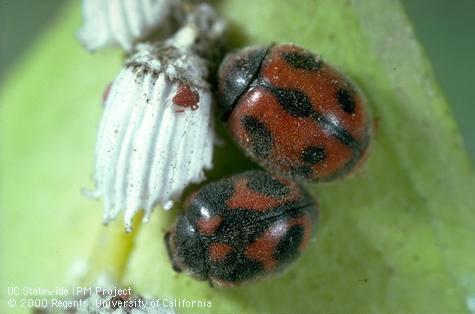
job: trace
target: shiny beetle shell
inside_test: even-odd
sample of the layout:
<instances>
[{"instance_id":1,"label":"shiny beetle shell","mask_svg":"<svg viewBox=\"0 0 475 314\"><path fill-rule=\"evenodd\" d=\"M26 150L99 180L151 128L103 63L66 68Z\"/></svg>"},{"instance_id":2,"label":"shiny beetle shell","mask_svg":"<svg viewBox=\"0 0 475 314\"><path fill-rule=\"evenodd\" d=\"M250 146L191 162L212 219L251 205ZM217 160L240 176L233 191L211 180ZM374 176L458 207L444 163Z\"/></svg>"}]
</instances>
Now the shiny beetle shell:
<instances>
[{"instance_id":1,"label":"shiny beetle shell","mask_svg":"<svg viewBox=\"0 0 475 314\"><path fill-rule=\"evenodd\" d=\"M178 219L171 231L166 234L165 240L174 269L179 272L184 271L201 280L208 280L212 286L226 287L235 286L263 277L281 272L289 266L306 248L311 238L317 217L317 206L311 199L296 183L272 176L264 171L250 171L206 185L189 199L186 210Z\"/></svg>"},{"instance_id":2,"label":"shiny beetle shell","mask_svg":"<svg viewBox=\"0 0 475 314\"><path fill-rule=\"evenodd\" d=\"M271 172L297 179L304 179L316 181L330 181L347 175L360 164L366 155L370 141L372 130L372 123L364 96L348 78L307 50L291 44L282 44L268 47L252 47L243 49L228 55L221 64L218 75L219 86L218 90L220 103L228 128L235 139L253 159Z\"/></svg>"}]
</instances>

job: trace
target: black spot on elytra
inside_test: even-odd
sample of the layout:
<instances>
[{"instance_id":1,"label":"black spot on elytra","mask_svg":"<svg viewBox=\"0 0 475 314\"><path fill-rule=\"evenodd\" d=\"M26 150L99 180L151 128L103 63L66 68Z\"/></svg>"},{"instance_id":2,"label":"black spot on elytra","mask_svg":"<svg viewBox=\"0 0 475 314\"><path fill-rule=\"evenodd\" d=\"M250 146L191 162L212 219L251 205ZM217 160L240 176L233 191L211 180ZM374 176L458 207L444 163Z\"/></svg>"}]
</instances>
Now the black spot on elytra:
<instances>
[{"instance_id":1,"label":"black spot on elytra","mask_svg":"<svg viewBox=\"0 0 475 314\"><path fill-rule=\"evenodd\" d=\"M326 158L326 151L323 147L313 146L309 146L303 150L300 157L302 161L314 165L322 161Z\"/></svg>"},{"instance_id":2,"label":"black spot on elytra","mask_svg":"<svg viewBox=\"0 0 475 314\"><path fill-rule=\"evenodd\" d=\"M285 185L265 172L257 172L250 176L247 185L251 190L274 197L282 198L289 194L289 187Z\"/></svg>"},{"instance_id":3,"label":"black spot on elytra","mask_svg":"<svg viewBox=\"0 0 475 314\"><path fill-rule=\"evenodd\" d=\"M355 112L355 102L353 97L349 91L348 90L339 88L336 95L339 103L342 109L346 112L350 114L356 113Z\"/></svg>"},{"instance_id":4,"label":"black spot on elytra","mask_svg":"<svg viewBox=\"0 0 475 314\"><path fill-rule=\"evenodd\" d=\"M244 116L241 120L241 124L250 138L252 146L252 150L254 154L257 158L265 158L271 153L272 147L272 138L271 133L264 123L253 117L249 116Z\"/></svg>"},{"instance_id":5,"label":"black spot on elytra","mask_svg":"<svg viewBox=\"0 0 475 314\"><path fill-rule=\"evenodd\" d=\"M321 61L317 61L315 55L310 53L300 52L282 52L282 56L286 62L294 68L301 69L309 71L318 70L322 67L323 63Z\"/></svg>"},{"instance_id":6,"label":"black spot on elytra","mask_svg":"<svg viewBox=\"0 0 475 314\"><path fill-rule=\"evenodd\" d=\"M279 264L284 264L289 262L296 258L299 254L298 249L303 239L304 233L304 227L300 225L296 225L291 227L280 241L274 253L274 257L281 263Z\"/></svg>"},{"instance_id":7,"label":"black spot on elytra","mask_svg":"<svg viewBox=\"0 0 475 314\"><path fill-rule=\"evenodd\" d=\"M295 89L291 89L279 88L263 82L262 86L266 88L272 92L277 98L281 106L286 112L295 117L301 117L299 118L310 117L314 112L314 110L310 99L304 92Z\"/></svg>"},{"instance_id":8,"label":"black spot on elytra","mask_svg":"<svg viewBox=\"0 0 475 314\"><path fill-rule=\"evenodd\" d=\"M313 173L312 169L310 166L306 165L301 165L303 166L297 166L290 169L290 173L292 176L293 177L297 178L306 179L312 177Z\"/></svg>"}]
</instances>

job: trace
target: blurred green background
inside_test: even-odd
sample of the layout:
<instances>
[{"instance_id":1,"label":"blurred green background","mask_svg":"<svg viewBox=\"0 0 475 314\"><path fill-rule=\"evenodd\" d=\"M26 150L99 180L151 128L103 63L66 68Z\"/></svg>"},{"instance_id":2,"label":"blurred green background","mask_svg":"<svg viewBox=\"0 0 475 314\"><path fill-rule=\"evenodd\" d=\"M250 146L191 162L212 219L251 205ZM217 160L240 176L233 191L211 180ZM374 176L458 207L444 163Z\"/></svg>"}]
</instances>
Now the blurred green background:
<instances>
[{"instance_id":1,"label":"blurred green background","mask_svg":"<svg viewBox=\"0 0 475 314\"><path fill-rule=\"evenodd\" d=\"M475 0L401 0L414 24L416 31L432 62L437 77L452 107L453 113L458 123L471 159L475 161L475 103L474 90L472 86L475 82L473 75L475 68ZM61 0L0 0L0 83L8 78L8 71L14 68L15 64L21 61L23 53L38 36L55 18L67 1Z\"/></svg>"}]
</instances>

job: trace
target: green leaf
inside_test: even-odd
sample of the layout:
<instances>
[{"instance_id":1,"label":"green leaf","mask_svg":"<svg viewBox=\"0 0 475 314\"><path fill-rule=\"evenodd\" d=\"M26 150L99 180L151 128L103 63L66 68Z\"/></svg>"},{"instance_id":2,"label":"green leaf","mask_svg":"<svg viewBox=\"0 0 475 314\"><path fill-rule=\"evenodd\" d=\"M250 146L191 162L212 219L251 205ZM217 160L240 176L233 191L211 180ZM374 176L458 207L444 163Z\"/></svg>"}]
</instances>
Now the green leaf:
<instances>
[{"instance_id":1,"label":"green leaf","mask_svg":"<svg viewBox=\"0 0 475 314\"><path fill-rule=\"evenodd\" d=\"M329 0L285 1L265 0L253 1L227 0L216 4L232 26L232 43L236 46L258 43L293 42L320 54L355 80L365 92L378 125L368 160L361 170L348 180L322 185L308 184L307 188L320 201L321 219L316 240L301 259L283 276L236 289L212 289L207 284L172 272L163 243L163 235L172 223L175 213L157 211L149 224L142 226L138 232L134 248L115 258L92 255L92 269L104 258L118 264L128 263L124 272L116 277L141 292L163 298L185 298L189 300L212 300L212 308L199 308L199 312L241 313L248 312L329 312L394 313L469 312L475 298L475 175L462 148L458 132L445 99L434 79L430 64L415 37L411 25L398 1L390 0ZM79 188L90 183L95 130L100 113L100 99L103 88L119 69L119 53L108 51L93 55L85 53L72 36L79 24L78 6L73 6L38 43L11 76L0 94L2 150L1 173L2 231L2 286L29 285L51 286L65 284L64 274L76 258L84 259L115 232L114 225L100 231L102 204L83 199L79 194ZM212 178L249 166L230 143L217 150ZM113 250L131 244L128 240L115 243ZM179 308L179 312L194 312L198 309Z\"/></svg>"}]
</instances>

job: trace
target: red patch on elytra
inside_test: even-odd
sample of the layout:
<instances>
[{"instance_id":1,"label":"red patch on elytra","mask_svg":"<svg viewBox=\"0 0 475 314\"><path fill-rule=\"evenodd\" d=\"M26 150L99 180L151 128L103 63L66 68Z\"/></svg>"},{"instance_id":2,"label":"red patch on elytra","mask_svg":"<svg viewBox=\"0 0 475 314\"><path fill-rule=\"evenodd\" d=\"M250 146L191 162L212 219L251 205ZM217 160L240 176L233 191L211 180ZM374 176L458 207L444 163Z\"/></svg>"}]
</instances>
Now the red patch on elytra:
<instances>
[{"instance_id":1,"label":"red patch on elytra","mask_svg":"<svg viewBox=\"0 0 475 314\"><path fill-rule=\"evenodd\" d=\"M247 246L245 253L246 256L259 262L263 265L265 271L271 271L277 267L278 262L274 257L275 251L282 239L293 226L303 226L304 233L298 248L299 252L302 252L307 246L311 237L312 229L312 220L309 214L305 214L291 219L278 221L267 230L257 239Z\"/></svg>"},{"instance_id":2,"label":"red patch on elytra","mask_svg":"<svg viewBox=\"0 0 475 314\"><path fill-rule=\"evenodd\" d=\"M198 92L192 89L187 84L182 84L178 89L175 95L172 99L174 105L175 105L184 109L177 109L176 112L184 112L185 108L189 108L194 111L199 108L198 104L200 99Z\"/></svg>"},{"instance_id":3,"label":"red patch on elytra","mask_svg":"<svg viewBox=\"0 0 475 314\"><path fill-rule=\"evenodd\" d=\"M218 262L224 260L228 254L232 251L232 247L230 245L223 243L211 243L208 249L209 259L214 262Z\"/></svg>"},{"instance_id":4,"label":"red patch on elytra","mask_svg":"<svg viewBox=\"0 0 475 314\"><path fill-rule=\"evenodd\" d=\"M300 195L297 189L292 188L288 196L284 199L270 196L254 191L247 187L247 179L241 178L236 181L235 186L235 191L232 197L228 199L226 203L229 208L233 209L238 208L249 209L259 211L266 211L271 209L281 204L286 201L292 201L298 199Z\"/></svg>"},{"instance_id":5,"label":"red patch on elytra","mask_svg":"<svg viewBox=\"0 0 475 314\"><path fill-rule=\"evenodd\" d=\"M203 235L209 236L215 232L221 223L223 219L219 216L213 216L209 218L202 217L197 220L197 227L199 232Z\"/></svg>"},{"instance_id":6,"label":"red patch on elytra","mask_svg":"<svg viewBox=\"0 0 475 314\"><path fill-rule=\"evenodd\" d=\"M265 271L270 271L277 266L278 262L273 256L275 248L278 246L280 240L283 235L279 234L277 235L273 234L271 230L267 230L261 237L257 239L246 248L245 255L250 258L257 261L261 262L263 266Z\"/></svg>"}]
</instances>

